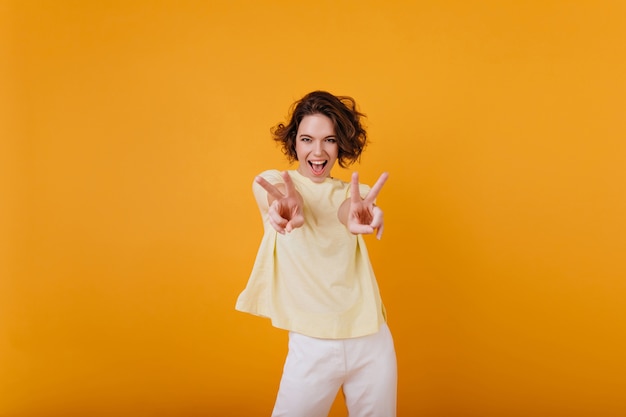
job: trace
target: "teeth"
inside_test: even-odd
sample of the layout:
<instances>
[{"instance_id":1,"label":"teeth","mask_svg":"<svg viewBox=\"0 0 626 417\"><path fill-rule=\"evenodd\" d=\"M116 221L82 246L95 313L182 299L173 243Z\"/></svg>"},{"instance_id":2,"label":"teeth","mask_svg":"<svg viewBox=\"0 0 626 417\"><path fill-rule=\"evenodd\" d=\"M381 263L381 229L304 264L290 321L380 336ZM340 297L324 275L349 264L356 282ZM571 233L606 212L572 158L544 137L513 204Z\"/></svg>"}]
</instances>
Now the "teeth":
<instances>
[{"instance_id":1,"label":"teeth","mask_svg":"<svg viewBox=\"0 0 626 417\"><path fill-rule=\"evenodd\" d=\"M322 165L326 162L324 161L311 161L310 160L311 164L318 165Z\"/></svg>"}]
</instances>

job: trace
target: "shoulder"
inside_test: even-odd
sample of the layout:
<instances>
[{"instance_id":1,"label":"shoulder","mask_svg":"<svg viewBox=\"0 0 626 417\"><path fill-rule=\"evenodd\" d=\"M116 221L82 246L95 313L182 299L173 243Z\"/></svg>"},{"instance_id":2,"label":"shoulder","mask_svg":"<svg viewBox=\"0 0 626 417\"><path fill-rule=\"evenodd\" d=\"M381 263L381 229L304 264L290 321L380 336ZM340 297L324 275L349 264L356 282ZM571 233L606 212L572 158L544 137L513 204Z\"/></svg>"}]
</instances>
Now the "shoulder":
<instances>
[{"instance_id":1,"label":"shoulder","mask_svg":"<svg viewBox=\"0 0 626 417\"><path fill-rule=\"evenodd\" d=\"M261 172L257 175L260 176L266 180L271 183L282 183L283 181L281 174L281 171L280 171L276 169L272 169Z\"/></svg>"},{"instance_id":2,"label":"shoulder","mask_svg":"<svg viewBox=\"0 0 626 417\"><path fill-rule=\"evenodd\" d=\"M271 170L267 170L260 173L254 178L261 177L271 184L275 185L276 184L280 184L284 183L280 170L272 169ZM263 187L261 187L253 178L252 184L253 192L255 193L264 191Z\"/></svg>"}]
</instances>

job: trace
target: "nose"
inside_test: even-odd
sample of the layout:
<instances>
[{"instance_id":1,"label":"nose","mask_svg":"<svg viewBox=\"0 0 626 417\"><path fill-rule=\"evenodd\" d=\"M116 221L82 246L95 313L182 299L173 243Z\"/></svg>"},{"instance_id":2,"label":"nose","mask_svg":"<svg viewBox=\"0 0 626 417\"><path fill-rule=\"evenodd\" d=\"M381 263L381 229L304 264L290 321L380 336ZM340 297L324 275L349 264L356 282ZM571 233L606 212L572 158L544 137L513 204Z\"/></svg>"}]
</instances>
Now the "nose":
<instances>
[{"instance_id":1,"label":"nose","mask_svg":"<svg viewBox=\"0 0 626 417\"><path fill-rule=\"evenodd\" d=\"M317 155L322 155L323 145L322 141L315 141L314 148L314 154Z\"/></svg>"}]
</instances>

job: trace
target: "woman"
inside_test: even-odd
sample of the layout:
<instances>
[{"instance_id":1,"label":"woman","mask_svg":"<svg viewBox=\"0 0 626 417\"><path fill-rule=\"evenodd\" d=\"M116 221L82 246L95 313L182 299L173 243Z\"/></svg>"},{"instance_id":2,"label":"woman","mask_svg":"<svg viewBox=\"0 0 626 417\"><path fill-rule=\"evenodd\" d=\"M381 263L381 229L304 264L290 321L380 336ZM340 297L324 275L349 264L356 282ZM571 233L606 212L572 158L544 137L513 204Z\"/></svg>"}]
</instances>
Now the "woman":
<instances>
[{"instance_id":1,"label":"woman","mask_svg":"<svg viewBox=\"0 0 626 417\"><path fill-rule=\"evenodd\" d=\"M264 234L248 284L237 300L236 308L241 311L270 318L274 326L289 331L289 350L272 416L326 416L338 391L342 387L350 416L394 417L396 413L397 370L395 351L378 287L362 234L375 234L379 240L383 231L383 212L374 202L388 177L384 172L372 188L358 183L358 174L354 173L350 183L331 177L331 171L335 164L346 167L357 161L367 143L367 134L361 123L362 115L351 97L335 96L325 91L314 91L295 103L288 124L279 124L271 131L290 162L298 162L297 169L284 172L267 170L255 178L253 191L264 221Z\"/></svg>"}]
</instances>

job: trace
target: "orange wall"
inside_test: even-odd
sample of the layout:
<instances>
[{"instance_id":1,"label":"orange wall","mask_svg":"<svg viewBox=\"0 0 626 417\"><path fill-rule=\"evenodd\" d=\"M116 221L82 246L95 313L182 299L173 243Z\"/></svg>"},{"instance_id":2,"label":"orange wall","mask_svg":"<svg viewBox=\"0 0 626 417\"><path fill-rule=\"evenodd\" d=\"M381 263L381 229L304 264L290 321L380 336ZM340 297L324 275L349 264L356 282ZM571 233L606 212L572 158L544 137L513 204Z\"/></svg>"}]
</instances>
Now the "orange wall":
<instances>
[{"instance_id":1,"label":"orange wall","mask_svg":"<svg viewBox=\"0 0 626 417\"><path fill-rule=\"evenodd\" d=\"M268 416L286 351L286 334L264 320L234 312L234 301L246 282L261 235L260 219L251 194L251 178L262 169L288 167L267 130L285 116L290 102L317 88L354 96L367 116L372 143L357 169L369 184L385 169L391 176L379 199L387 215L383 241L368 240L396 342L399 364L399 415L440 417L583 416L626 416L626 261L626 76L626 5L619 1L387 1L307 2L181 1L14 1L1 2L1 148L0 417L106 416ZM331 415L342 415L343 405L337 402ZM348 179L350 170L335 173Z\"/></svg>"}]
</instances>

